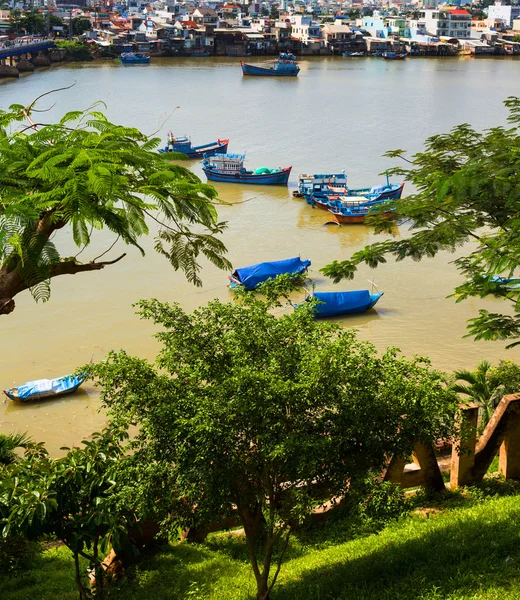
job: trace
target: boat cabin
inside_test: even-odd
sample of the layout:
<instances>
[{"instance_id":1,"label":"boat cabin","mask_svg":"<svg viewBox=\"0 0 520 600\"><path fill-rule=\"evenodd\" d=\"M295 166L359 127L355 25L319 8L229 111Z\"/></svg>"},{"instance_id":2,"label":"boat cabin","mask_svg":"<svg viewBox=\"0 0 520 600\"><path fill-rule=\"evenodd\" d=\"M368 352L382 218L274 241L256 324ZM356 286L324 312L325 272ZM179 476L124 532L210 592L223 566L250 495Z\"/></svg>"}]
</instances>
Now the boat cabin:
<instances>
[{"instance_id":1,"label":"boat cabin","mask_svg":"<svg viewBox=\"0 0 520 600\"><path fill-rule=\"evenodd\" d=\"M245 155L239 154L218 154L204 160L205 165L213 170L223 174L231 174L244 172L244 165Z\"/></svg>"}]
</instances>

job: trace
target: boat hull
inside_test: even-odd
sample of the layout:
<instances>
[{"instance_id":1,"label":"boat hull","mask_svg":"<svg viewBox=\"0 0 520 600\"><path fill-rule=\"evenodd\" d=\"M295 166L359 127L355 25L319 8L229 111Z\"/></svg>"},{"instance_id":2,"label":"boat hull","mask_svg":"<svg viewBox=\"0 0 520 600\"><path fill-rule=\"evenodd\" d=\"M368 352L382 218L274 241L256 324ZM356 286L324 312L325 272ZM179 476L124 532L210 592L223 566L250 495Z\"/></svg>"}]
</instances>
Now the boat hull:
<instances>
[{"instance_id":1,"label":"boat hull","mask_svg":"<svg viewBox=\"0 0 520 600\"><path fill-rule=\"evenodd\" d=\"M213 181L227 183L252 184L261 185L287 185L292 167L288 167L276 173L257 174L248 172L244 173L225 174L218 172L206 167L203 167L204 172L208 180Z\"/></svg>"},{"instance_id":2,"label":"boat hull","mask_svg":"<svg viewBox=\"0 0 520 600\"><path fill-rule=\"evenodd\" d=\"M261 67L254 65L243 63L241 60L242 74L248 76L260 76L293 77L297 76L300 70L298 66L294 65L294 69L284 69L284 70L266 67Z\"/></svg>"},{"instance_id":3,"label":"boat hull","mask_svg":"<svg viewBox=\"0 0 520 600\"><path fill-rule=\"evenodd\" d=\"M314 308L314 316L317 318L325 318L338 316L364 313L374 307L383 294L383 292L372 294L367 290L357 290L359 291L341 292L315 292L314 296L319 302Z\"/></svg>"},{"instance_id":4,"label":"boat hull","mask_svg":"<svg viewBox=\"0 0 520 600\"><path fill-rule=\"evenodd\" d=\"M237 269L229 275L230 288L242 287L247 290L254 290L261 284L266 281L279 275L284 274L298 275L306 272L311 264L311 260L303 260L298 257L293 258L260 263Z\"/></svg>"},{"instance_id":5,"label":"boat hull","mask_svg":"<svg viewBox=\"0 0 520 600\"><path fill-rule=\"evenodd\" d=\"M62 377L51 380L38 380L26 383L26 384L4 390L4 392L10 399L25 402L52 397L58 397L75 392L81 385L86 378L73 375L67 375Z\"/></svg>"},{"instance_id":6,"label":"boat hull","mask_svg":"<svg viewBox=\"0 0 520 600\"><path fill-rule=\"evenodd\" d=\"M190 159L199 159L205 156L213 156L217 154L225 154L228 148L229 140L223 140L218 142L199 146L191 147L191 150L182 149L179 145L178 149L173 145L171 152L185 154ZM158 153L164 154L166 158L170 151L166 149L160 149Z\"/></svg>"}]
</instances>

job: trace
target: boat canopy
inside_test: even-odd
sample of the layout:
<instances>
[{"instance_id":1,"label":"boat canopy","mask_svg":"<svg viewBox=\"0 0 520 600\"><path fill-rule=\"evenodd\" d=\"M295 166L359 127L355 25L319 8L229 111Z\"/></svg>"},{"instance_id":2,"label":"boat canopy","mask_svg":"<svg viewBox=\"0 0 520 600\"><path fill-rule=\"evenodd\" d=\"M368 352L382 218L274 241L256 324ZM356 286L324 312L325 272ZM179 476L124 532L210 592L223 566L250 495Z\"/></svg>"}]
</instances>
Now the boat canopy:
<instances>
[{"instance_id":1,"label":"boat canopy","mask_svg":"<svg viewBox=\"0 0 520 600\"><path fill-rule=\"evenodd\" d=\"M251 290L255 288L260 284L269 279L281 274L290 273L296 274L305 272L311 264L311 260L301 260L299 256L294 258L286 259L277 261L265 262L237 269L233 274L233 277L241 282L245 289Z\"/></svg>"},{"instance_id":2,"label":"boat canopy","mask_svg":"<svg viewBox=\"0 0 520 600\"><path fill-rule=\"evenodd\" d=\"M313 297L320 302L315 307L315 315L321 317L326 317L358 312L363 312L371 307L374 299L368 290L356 290L358 291L335 292L314 292Z\"/></svg>"}]
</instances>

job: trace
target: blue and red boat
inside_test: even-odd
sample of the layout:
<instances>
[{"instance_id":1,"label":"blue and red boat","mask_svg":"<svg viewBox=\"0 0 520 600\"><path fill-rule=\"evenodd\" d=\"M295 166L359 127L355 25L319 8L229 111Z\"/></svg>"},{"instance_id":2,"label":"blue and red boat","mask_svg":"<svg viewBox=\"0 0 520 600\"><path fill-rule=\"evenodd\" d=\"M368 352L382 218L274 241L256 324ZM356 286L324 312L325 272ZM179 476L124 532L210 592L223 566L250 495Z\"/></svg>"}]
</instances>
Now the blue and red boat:
<instances>
[{"instance_id":1,"label":"blue and red boat","mask_svg":"<svg viewBox=\"0 0 520 600\"><path fill-rule=\"evenodd\" d=\"M239 154L216 154L212 157L205 156L202 165L203 170L208 180L220 182L235 183L241 183L267 185L287 185L292 167L280 168L274 168L260 167L253 171L247 170L244 166L245 155Z\"/></svg>"},{"instance_id":2,"label":"blue and red boat","mask_svg":"<svg viewBox=\"0 0 520 600\"><path fill-rule=\"evenodd\" d=\"M162 154L175 153L180 153L185 154L188 158L193 159L203 158L205 155L210 156L221 153L226 153L228 148L229 140L227 139L218 139L217 141L197 146L193 146L189 137L185 136L175 137L171 131L168 133L168 139L165 147L158 152Z\"/></svg>"},{"instance_id":3,"label":"blue and red boat","mask_svg":"<svg viewBox=\"0 0 520 600\"><path fill-rule=\"evenodd\" d=\"M151 60L150 55L142 52L136 52L138 53L130 52L123 52L120 56L120 62L123 64L149 64Z\"/></svg>"},{"instance_id":4,"label":"blue and red boat","mask_svg":"<svg viewBox=\"0 0 520 600\"><path fill-rule=\"evenodd\" d=\"M243 75L252 76L297 76L300 70L300 69L296 62L296 58L293 54L287 53L281 53L278 58L272 61L266 61L262 63L255 64L245 63L241 60L241 66Z\"/></svg>"}]
</instances>

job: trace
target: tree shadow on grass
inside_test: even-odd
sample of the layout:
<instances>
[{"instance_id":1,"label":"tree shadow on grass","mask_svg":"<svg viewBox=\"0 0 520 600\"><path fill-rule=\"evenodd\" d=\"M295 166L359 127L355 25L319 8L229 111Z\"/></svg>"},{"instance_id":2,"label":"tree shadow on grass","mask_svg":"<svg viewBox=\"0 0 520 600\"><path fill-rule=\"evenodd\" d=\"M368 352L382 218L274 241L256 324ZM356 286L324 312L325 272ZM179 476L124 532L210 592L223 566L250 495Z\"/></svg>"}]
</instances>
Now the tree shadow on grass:
<instances>
[{"instance_id":1,"label":"tree shadow on grass","mask_svg":"<svg viewBox=\"0 0 520 600\"><path fill-rule=\"evenodd\" d=\"M286 574L292 578L286 582L283 575L273 591L272 600L307 600L311 598L322 600L354 599L359 600L409 600L471 597L475 594L489 592L488 598L505 598L509 589L516 589L520 571L520 506L503 515L487 514L482 508L475 514L461 514L442 525L434 519L415 519L409 522L405 536L400 528L392 528L383 535L357 541L356 546L331 548L313 559L314 568L306 568L303 564L295 582L295 572ZM375 547L372 552L362 549L363 544ZM351 554L362 554L355 558Z\"/></svg>"}]
</instances>

